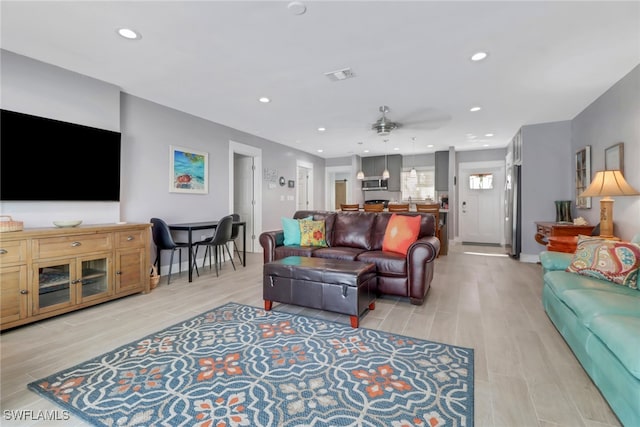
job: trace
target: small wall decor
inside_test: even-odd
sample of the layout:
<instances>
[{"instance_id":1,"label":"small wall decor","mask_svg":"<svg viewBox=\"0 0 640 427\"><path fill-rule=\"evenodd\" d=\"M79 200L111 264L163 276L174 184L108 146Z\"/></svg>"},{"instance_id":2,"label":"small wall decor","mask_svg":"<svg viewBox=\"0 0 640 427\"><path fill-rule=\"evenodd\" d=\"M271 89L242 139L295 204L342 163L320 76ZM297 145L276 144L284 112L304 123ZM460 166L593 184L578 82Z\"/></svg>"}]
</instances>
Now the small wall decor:
<instances>
[{"instance_id":1,"label":"small wall decor","mask_svg":"<svg viewBox=\"0 0 640 427\"><path fill-rule=\"evenodd\" d=\"M576 153L575 177L576 187L576 208L583 209L591 209L591 197L578 197L589 185L591 181L591 160L590 156L591 146L586 146L584 149L580 150Z\"/></svg>"},{"instance_id":2,"label":"small wall decor","mask_svg":"<svg viewBox=\"0 0 640 427\"><path fill-rule=\"evenodd\" d=\"M274 183L277 182L277 169L268 168L264 168L263 171L263 180L265 181Z\"/></svg>"},{"instance_id":3,"label":"small wall decor","mask_svg":"<svg viewBox=\"0 0 640 427\"><path fill-rule=\"evenodd\" d=\"M621 142L605 149L605 170L620 170L624 176L624 143Z\"/></svg>"},{"instance_id":4,"label":"small wall decor","mask_svg":"<svg viewBox=\"0 0 640 427\"><path fill-rule=\"evenodd\" d=\"M286 185L286 181L284 177L282 175L279 179L279 184L280 186L284 186Z\"/></svg>"},{"instance_id":5,"label":"small wall decor","mask_svg":"<svg viewBox=\"0 0 640 427\"><path fill-rule=\"evenodd\" d=\"M293 180L289 180L288 183L288 187L290 188L294 188L295 186L295 181Z\"/></svg>"},{"instance_id":6,"label":"small wall decor","mask_svg":"<svg viewBox=\"0 0 640 427\"><path fill-rule=\"evenodd\" d=\"M174 146L170 146L169 173L169 191L179 193L208 194L208 153L181 147Z\"/></svg>"}]
</instances>

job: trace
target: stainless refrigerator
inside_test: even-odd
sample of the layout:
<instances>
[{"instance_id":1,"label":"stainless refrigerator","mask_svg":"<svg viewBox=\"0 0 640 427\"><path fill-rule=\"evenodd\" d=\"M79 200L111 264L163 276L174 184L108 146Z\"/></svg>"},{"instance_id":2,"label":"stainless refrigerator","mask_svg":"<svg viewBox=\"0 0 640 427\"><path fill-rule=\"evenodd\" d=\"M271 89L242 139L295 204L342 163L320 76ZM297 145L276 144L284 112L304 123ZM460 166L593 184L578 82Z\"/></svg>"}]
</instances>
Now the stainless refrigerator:
<instances>
[{"instance_id":1,"label":"stainless refrigerator","mask_svg":"<svg viewBox=\"0 0 640 427\"><path fill-rule=\"evenodd\" d=\"M505 236L505 247L507 254L514 258L519 258L521 250L521 165L512 165L507 168L505 184L505 216L505 228L504 232Z\"/></svg>"}]
</instances>

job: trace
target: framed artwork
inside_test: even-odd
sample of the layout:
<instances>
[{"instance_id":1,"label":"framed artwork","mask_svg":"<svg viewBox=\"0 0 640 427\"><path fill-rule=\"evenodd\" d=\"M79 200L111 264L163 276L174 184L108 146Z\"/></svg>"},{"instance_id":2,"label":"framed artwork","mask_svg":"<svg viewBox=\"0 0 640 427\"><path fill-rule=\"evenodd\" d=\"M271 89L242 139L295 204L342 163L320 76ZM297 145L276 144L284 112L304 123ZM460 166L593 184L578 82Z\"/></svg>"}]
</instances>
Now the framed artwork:
<instances>
[{"instance_id":1,"label":"framed artwork","mask_svg":"<svg viewBox=\"0 0 640 427\"><path fill-rule=\"evenodd\" d=\"M295 186L295 181L293 180L288 180L288 187L290 188L294 188Z\"/></svg>"},{"instance_id":2,"label":"framed artwork","mask_svg":"<svg viewBox=\"0 0 640 427\"><path fill-rule=\"evenodd\" d=\"M605 149L605 170L620 170L624 176L624 143L621 142Z\"/></svg>"},{"instance_id":3,"label":"framed artwork","mask_svg":"<svg viewBox=\"0 0 640 427\"><path fill-rule=\"evenodd\" d=\"M181 147L174 146L170 146L169 173L169 191L179 193L204 194L208 194L208 170L209 166L208 157L208 153Z\"/></svg>"},{"instance_id":4,"label":"framed artwork","mask_svg":"<svg viewBox=\"0 0 640 427\"><path fill-rule=\"evenodd\" d=\"M591 197L578 197L589 185L591 181L591 146L586 146L584 149L580 150L576 153L575 167L576 191L576 208L585 209L591 208Z\"/></svg>"}]
</instances>

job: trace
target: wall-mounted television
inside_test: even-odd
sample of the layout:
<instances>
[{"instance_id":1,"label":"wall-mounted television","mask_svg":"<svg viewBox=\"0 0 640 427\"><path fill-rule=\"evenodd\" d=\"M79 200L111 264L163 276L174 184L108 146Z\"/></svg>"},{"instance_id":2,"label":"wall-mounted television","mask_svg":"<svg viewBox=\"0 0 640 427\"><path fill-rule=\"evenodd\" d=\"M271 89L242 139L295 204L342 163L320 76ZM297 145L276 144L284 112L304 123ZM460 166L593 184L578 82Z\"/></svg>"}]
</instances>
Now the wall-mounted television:
<instances>
[{"instance_id":1,"label":"wall-mounted television","mask_svg":"<svg viewBox=\"0 0 640 427\"><path fill-rule=\"evenodd\" d=\"M7 201L120 201L120 174L121 134L117 132L0 109L0 200Z\"/></svg>"}]
</instances>

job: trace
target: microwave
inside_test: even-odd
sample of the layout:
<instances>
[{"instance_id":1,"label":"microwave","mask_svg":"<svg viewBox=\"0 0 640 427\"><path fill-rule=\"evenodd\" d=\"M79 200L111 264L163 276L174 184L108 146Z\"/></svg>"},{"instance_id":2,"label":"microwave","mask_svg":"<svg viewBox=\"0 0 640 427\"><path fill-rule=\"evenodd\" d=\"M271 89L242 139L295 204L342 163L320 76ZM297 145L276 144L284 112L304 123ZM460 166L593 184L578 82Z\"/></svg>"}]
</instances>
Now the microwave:
<instances>
[{"instance_id":1,"label":"microwave","mask_svg":"<svg viewBox=\"0 0 640 427\"><path fill-rule=\"evenodd\" d=\"M362 191L377 190L388 190L388 180L377 177L373 178L367 178L363 179L362 184Z\"/></svg>"}]
</instances>

